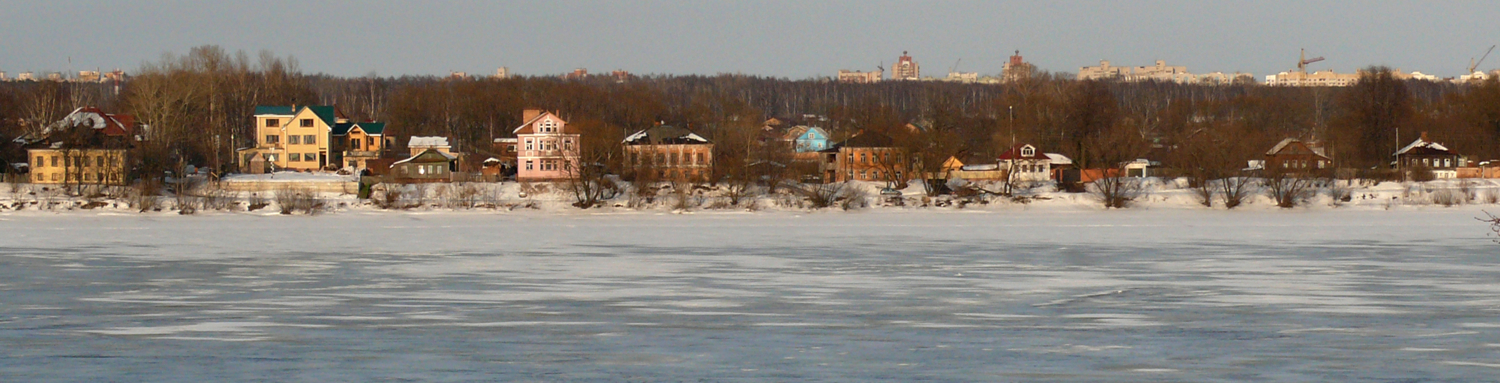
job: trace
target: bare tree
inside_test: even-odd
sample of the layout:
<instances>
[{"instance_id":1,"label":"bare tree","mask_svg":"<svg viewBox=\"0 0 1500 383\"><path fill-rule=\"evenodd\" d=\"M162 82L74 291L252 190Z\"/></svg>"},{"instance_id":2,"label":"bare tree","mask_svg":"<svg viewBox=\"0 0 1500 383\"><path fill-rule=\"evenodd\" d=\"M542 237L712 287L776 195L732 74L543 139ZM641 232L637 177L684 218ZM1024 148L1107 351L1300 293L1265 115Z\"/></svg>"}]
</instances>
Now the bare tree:
<instances>
[{"instance_id":1,"label":"bare tree","mask_svg":"<svg viewBox=\"0 0 1500 383\"><path fill-rule=\"evenodd\" d=\"M563 186L572 193L574 198L574 206L583 209L591 208L617 196L620 190L609 172L610 168L619 162L617 156L621 154L619 128L594 120L579 120L569 124L580 131L580 141L577 155L566 158L563 166L569 178Z\"/></svg>"}]
</instances>

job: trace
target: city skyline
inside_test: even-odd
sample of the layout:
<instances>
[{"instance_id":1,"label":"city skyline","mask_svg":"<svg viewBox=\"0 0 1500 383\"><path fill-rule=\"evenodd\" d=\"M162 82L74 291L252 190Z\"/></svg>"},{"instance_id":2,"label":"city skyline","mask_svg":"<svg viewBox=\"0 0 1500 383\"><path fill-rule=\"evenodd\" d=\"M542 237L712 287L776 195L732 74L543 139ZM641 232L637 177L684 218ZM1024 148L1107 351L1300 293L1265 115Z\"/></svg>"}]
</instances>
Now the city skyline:
<instances>
[{"instance_id":1,"label":"city skyline","mask_svg":"<svg viewBox=\"0 0 1500 383\"><path fill-rule=\"evenodd\" d=\"M1348 72L1374 64L1454 78L1500 39L1500 26L1484 22L1494 14L1479 3L1410 4L1393 2L1344 4L1279 2L1247 7L1232 3L1186 2L1113 3L1099 2L1049 4L1040 10L1030 3L952 2L937 3L874 2L705 2L646 1L626 4L486 2L446 2L436 5L401 2L233 2L187 8L159 1L127 1L101 7L89 2L0 2L0 8L25 17L0 25L0 34L14 37L0 40L0 70L8 73L122 69L130 72L166 53L183 54L194 46L213 45L254 55L263 50L298 59L304 72L346 76L445 75L452 71L484 75L504 66L517 75L558 75L579 67L602 73L618 69L637 74L706 75L730 73L798 79L832 77L841 69L864 71L891 67L904 50L925 66L923 76L942 77L951 69L995 75L1015 49L1041 70L1072 73L1105 59L1118 66L1148 66L1160 59L1196 73L1244 72L1262 76L1295 69L1299 48L1328 59L1308 69ZM1489 58L1478 70L1500 69L1500 58Z\"/></svg>"}]
</instances>

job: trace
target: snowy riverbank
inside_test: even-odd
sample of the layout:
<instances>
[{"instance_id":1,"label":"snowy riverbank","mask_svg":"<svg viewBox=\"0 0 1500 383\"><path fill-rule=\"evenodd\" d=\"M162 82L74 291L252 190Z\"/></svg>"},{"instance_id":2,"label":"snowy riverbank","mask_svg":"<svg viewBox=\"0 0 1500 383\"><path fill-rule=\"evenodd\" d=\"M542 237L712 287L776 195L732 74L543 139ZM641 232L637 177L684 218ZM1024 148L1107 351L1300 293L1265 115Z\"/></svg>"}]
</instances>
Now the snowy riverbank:
<instances>
[{"instance_id":1,"label":"snowy riverbank","mask_svg":"<svg viewBox=\"0 0 1500 383\"><path fill-rule=\"evenodd\" d=\"M778 193L768 193L757 187L735 205L723 188L696 188L679 193L666 185L646 193L625 189L591 209L577 209L572 193L556 184L480 183L379 186L371 199L356 199L357 186L316 187L308 182L344 178L303 176L280 180L294 193L307 193L305 204L317 204L319 214L340 214L358 212L443 212L483 214L534 211L565 215L658 212L704 214L750 212L914 211L1105 211L1093 193L1062 193L1049 184L1016 191L1017 199L993 195L927 197L919 183L908 185L899 201L880 196L881 183L850 183L838 201L828 208L814 208L808 197L783 189ZM1312 189L1295 208L1280 208L1262 188L1252 185L1243 205L1230 210L1216 197L1212 207L1206 207L1185 180L1151 180L1128 210L1255 211L1280 210L1315 211L1346 210L1419 210L1493 206L1500 211L1500 183L1495 180L1443 180L1420 183L1411 182L1353 183L1339 187L1349 200L1339 200L1328 188ZM42 214L114 213L171 214L280 214L282 205L296 202L276 197L284 191L242 191L243 182L224 182L228 186L200 188L185 198L166 196L143 198L132 188L107 188L86 190L76 196L56 186L13 184L0 189L0 215L24 216ZM986 190L999 190L998 185L983 185ZM295 213L306 213L299 209L288 209Z\"/></svg>"}]
</instances>

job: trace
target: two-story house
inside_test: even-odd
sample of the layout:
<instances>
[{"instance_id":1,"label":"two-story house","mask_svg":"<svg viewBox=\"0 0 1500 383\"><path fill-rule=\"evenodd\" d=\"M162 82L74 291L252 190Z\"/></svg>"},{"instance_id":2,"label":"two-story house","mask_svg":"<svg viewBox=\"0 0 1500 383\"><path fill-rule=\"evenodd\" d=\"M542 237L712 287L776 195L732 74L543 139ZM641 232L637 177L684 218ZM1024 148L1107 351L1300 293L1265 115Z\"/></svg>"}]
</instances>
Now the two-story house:
<instances>
[{"instance_id":1,"label":"two-story house","mask_svg":"<svg viewBox=\"0 0 1500 383\"><path fill-rule=\"evenodd\" d=\"M16 138L15 142L26 146L29 171L29 180L33 183L49 184L98 185L122 185L129 182L131 162L130 149L142 139L144 128L136 124L134 118L129 115L107 113L93 106L76 109L59 121L50 124L41 131Z\"/></svg>"},{"instance_id":2,"label":"two-story house","mask_svg":"<svg viewBox=\"0 0 1500 383\"><path fill-rule=\"evenodd\" d=\"M329 157L333 150L334 127L348 123L348 119L331 106L311 105L293 106L257 106L254 113L256 146L238 150L242 171L250 173L285 170L317 170L341 163L339 159Z\"/></svg>"},{"instance_id":3,"label":"two-story house","mask_svg":"<svg viewBox=\"0 0 1500 383\"><path fill-rule=\"evenodd\" d=\"M369 122L349 123L335 124L332 134L335 145L342 158L341 162L357 171L365 169L369 166L369 161L390 155L389 150L393 146L394 138L384 136L385 123L377 122Z\"/></svg>"},{"instance_id":4,"label":"two-story house","mask_svg":"<svg viewBox=\"0 0 1500 383\"><path fill-rule=\"evenodd\" d=\"M1318 141L1293 138L1286 138L1265 153L1263 169L1267 171L1280 173L1284 172L1297 173L1319 173L1330 172L1334 170L1333 160L1327 155L1325 147Z\"/></svg>"},{"instance_id":5,"label":"two-story house","mask_svg":"<svg viewBox=\"0 0 1500 383\"><path fill-rule=\"evenodd\" d=\"M862 132L844 141L833 144L829 148L819 152L824 159L820 164L824 182L866 181L883 181L894 187L902 187L911 178L912 160L905 149L896 145L892 137L876 132Z\"/></svg>"},{"instance_id":6,"label":"two-story house","mask_svg":"<svg viewBox=\"0 0 1500 383\"><path fill-rule=\"evenodd\" d=\"M1006 173L1006 177L1013 182L1037 182L1049 180L1051 176L1051 157L1037 149L1033 144L1021 143L1014 146L999 156L997 164L1000 170Z\"/></svg>"},{"instance_id":7,"label":"two-story house","mask_svg":"<svg viewBox=\"0 0 1500 383\"><path fill-rule=\"evenodd\" d=\"M1457 178L1457 168L1469 166L1465 157L1439 143L1430 141L1426 132L1422 131L1419 139L1414 141L1394 154L1396 160L1395 164L1400 170L1423 169L1431 170L1435 178Z\"/></svg>"},{"instance_id":8,"label":"two-story house","mask_svg":"<svg viewBox=\"0 0 1500 383\"><path fill-rule=\"evenodd\" d=\"M637 178L644 176L649 179L701 182L706 181L712 176L713 156L713 143L685 128L669 125L661 124L637 132L626 137L623 142L625 160L631 176Z\"/></svg>"},{"instance_id":9,"label":"two-story house","mask_svg":"<svg viewBox=\"0 0 1500 383\"><path fill-rule=\"evenodd\" d=\"M571 179L573 174L571 168L580 156L580 135L575 128L570 128L565 120L553 113L537 109L525 109L523 113L523 124L512 131L516 137L519 150L517 154L517 181L550 181Z\"/></svg>"}]
</instances>

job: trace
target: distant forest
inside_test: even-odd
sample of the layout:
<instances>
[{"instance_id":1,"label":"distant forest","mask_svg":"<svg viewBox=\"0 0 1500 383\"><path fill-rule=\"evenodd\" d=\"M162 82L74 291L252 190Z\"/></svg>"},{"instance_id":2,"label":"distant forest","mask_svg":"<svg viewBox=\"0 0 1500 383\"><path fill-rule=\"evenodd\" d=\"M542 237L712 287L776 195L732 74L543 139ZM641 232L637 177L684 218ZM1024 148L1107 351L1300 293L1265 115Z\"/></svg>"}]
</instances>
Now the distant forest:
<instances>
[{"instance_id":1,"label":"distant forest","mask_svg":"<svg viewBox=\"0 0 1500 383\"><path fill-rule=\"evenodd\" d=\"M9 140L59 119L78 106L97 106L106 111L130 114L151 127L149 139L140 146L145 170L171 169L190 164L230 170L233 149L252 145L253 111L256 105L332 104L352 119L385 121L389 136L449 136L461 152L490 153L492 138L509 137L525 108L545 108L596 134L584 140L612 140L660 122L684 126L710 139L733 136L732 132L761 128L769 117L825 127L838 139L864 131L884 132L932 155L997 155L1017 141L1073 157L1082 166L1094 166L1123 158L1149 158L1179 167L1218 161L1225 167L1259 157L1276 142L1289 137L1322 140L1341 169L1380 169L1390 164L1392 153L1423 133L1476 161L1500 158L1500 84L1493 80L1469 84L1394 79L1386 67L1368 67L1357 85L1348 87L1270 87L1252 84L1190 85L1172 83L1075 81L1071 75L1040 72L1008 84L972 84L932 81L893 81L856 85L825 80L795 80L739 75L697 76L638 76L619 81L611 75L576 79L537 77L455 79L435 76L345 77L302 73L295 58L263 53L229 52L215 46L202 46L143 65L121 83L0 82L0 137L7 141L0 155L10 162L21 162L25 151ZM917 131L906 129L908 123L923 127Z\"/></svg>"}]
</instances>

